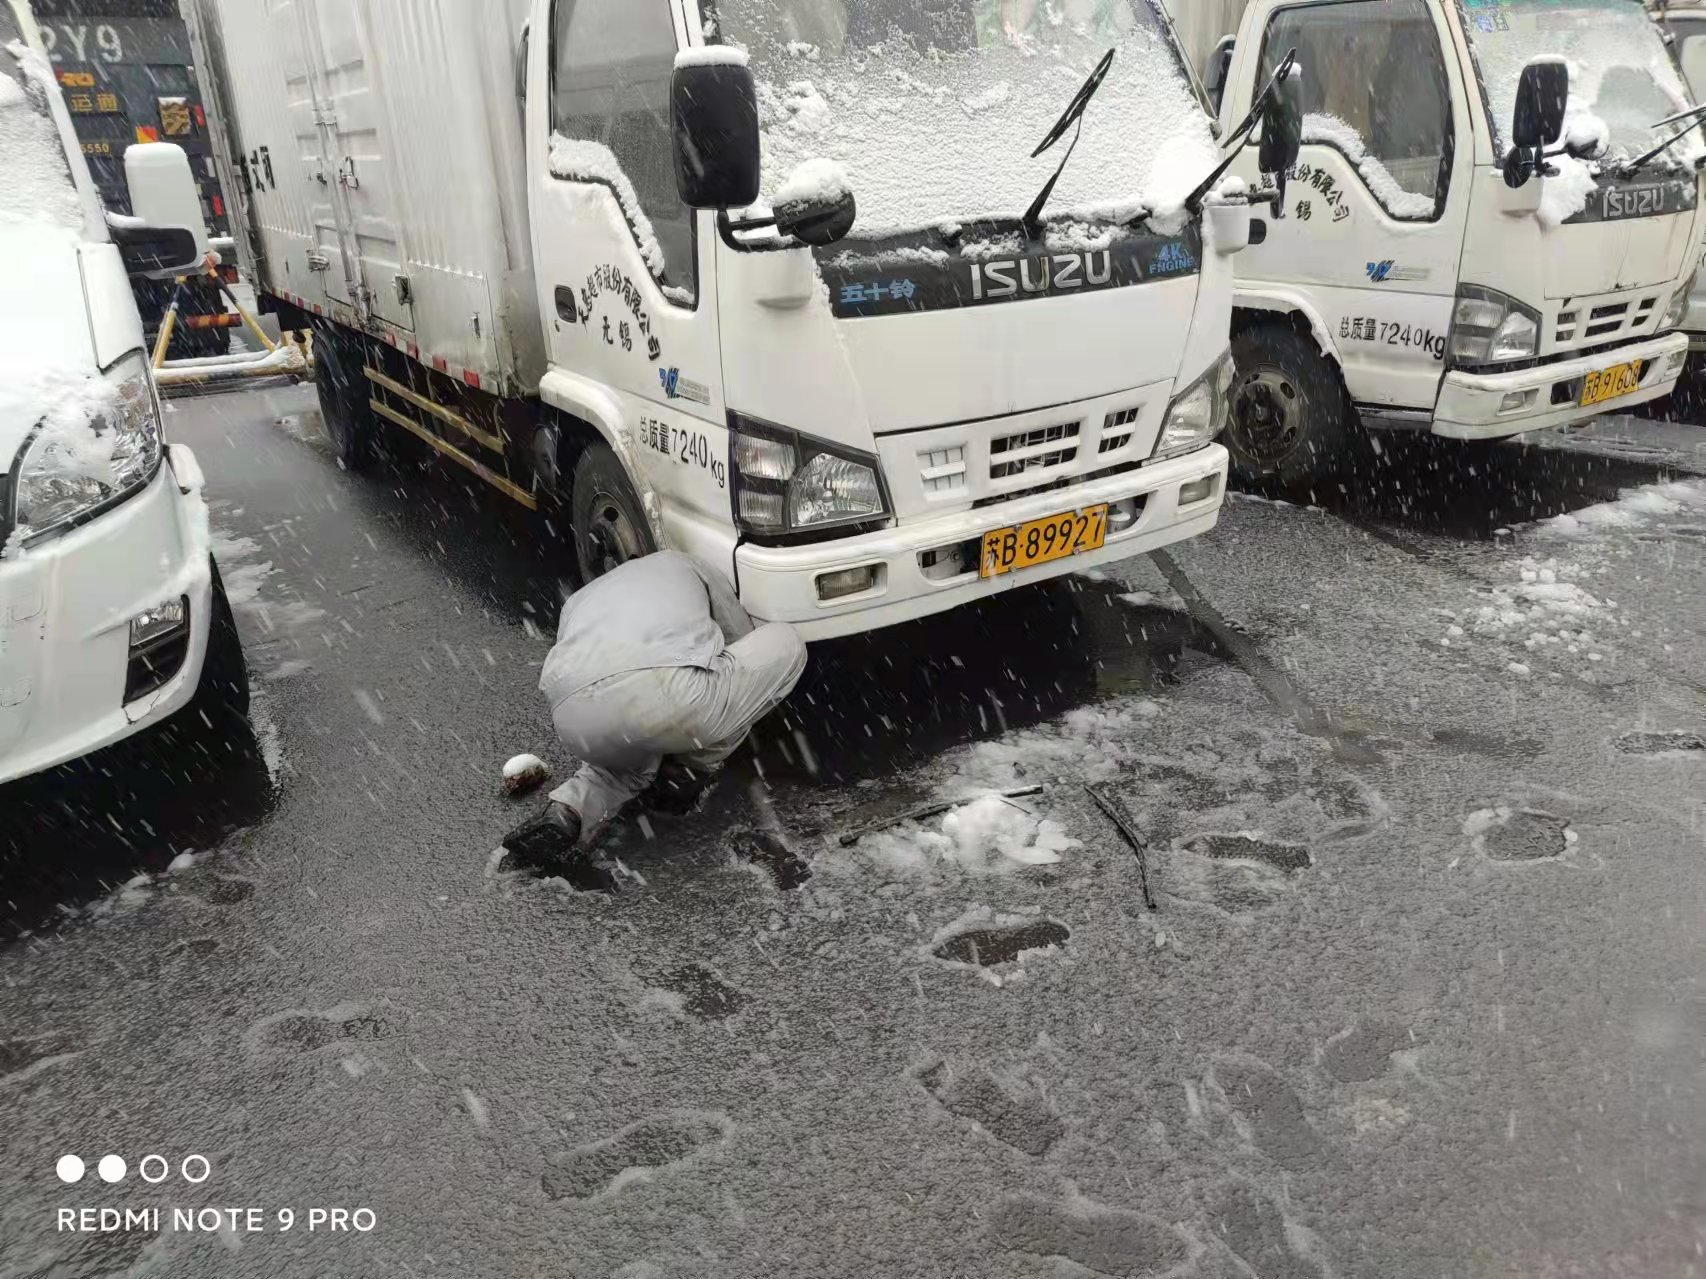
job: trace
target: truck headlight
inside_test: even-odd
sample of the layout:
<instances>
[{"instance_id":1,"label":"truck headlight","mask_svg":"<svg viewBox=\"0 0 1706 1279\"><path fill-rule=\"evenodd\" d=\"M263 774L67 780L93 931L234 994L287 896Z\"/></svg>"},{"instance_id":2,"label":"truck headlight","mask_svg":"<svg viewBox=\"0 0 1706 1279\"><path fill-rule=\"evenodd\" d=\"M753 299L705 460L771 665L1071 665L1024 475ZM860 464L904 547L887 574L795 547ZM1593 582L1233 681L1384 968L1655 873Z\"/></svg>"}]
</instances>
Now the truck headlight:
<instances>
[{"instance_id":1,"label":"truck headlight","mask_svg":"<svg viewBox=\"0 0 1706 1279\"><path fill-rule=\"evenodd\" d=\"M10 528L23 531L25 546L75 525L138 492L157 475L164 451L156 403L145 359L139 351L117 362L93 387L86 411L74 403L52 414L33 432L20 452L14 470Z\"/></svg>"},{"instance_id":2,"label":"truck headlight","mask_svg":"<svg viewBox=\"0 0 1706 1279\"><path fill-rule=\"evenodd\" d=\"M1691 296L1696 285L1699 273L1697 268L1673 296L1666 311L1660 319L1657 331L1662 333L1680 326L1686 316Z\"/></svg>"},{"instance_id":3,"label":"truck headlight","mask_svg":"<svg viewBox=\"0 0 1706 1279\"><path fill-rule=\"evenodd\" d=\"M1193 384L1173 400L1167 412L1156 448L1149 459L1154 461L1187 453L1206 446L1220 433L1226 422L1229 396L1234 377L1232 354L1228 351Z\"/></svg>"},{"instance_id":4,"label":"truck headlight","mask_svg":"<svg viewBox=\"0 0 1706 1279\"><path fill-rule=\"evenodd\" d=\"M1538 354L1540 317L1537 311L1498 291L1464 283L1458 287L1448 344L1451 359L1458 364L1479 365L1531 358Z\"/></svg>"},{"instance_id":5,"label":"truck headlight","mask_svg":"<svg viewBox=\"0 0 1706 1279\"><path fill-rule=\"evenodd\" d=\"M890 513L878 461L874 456L731 411L729 415L733 511L737 526L756 535L773 535L804 532L870 522Z\"/></svg>"}]
</instances>

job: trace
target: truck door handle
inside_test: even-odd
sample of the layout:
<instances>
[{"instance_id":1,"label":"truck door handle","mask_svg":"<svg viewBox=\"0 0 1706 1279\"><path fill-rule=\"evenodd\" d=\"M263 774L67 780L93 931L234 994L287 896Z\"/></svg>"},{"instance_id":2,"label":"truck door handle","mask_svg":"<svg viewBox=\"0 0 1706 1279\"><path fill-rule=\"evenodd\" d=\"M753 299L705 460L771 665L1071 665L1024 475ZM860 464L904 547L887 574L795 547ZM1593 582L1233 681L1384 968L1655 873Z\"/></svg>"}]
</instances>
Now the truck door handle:
<instances>
[{"instance_id":1,"label":"truck door handle","mask_svg":"<svg viewBox=\"0 0 1706 1279\"><path fill-rule=\"evenodd\" d=\"M1268 232L1268 225L1266 220L1259 218L1252 218L1250 222L1248 241L1249 245L1258 245L1265 242Z\"/></svg>"},{"instance_id":2,"label":"truck door handle","mask_svg":"<svg viewBox=\"0 0 1706 1279\"><path fill-rule=\"evenodd\" d=\"M566 286L558 285L554 291L554 301L559 318L574 323L579 323L579 314L573 290Z\"/></svg>"}]
</instances>

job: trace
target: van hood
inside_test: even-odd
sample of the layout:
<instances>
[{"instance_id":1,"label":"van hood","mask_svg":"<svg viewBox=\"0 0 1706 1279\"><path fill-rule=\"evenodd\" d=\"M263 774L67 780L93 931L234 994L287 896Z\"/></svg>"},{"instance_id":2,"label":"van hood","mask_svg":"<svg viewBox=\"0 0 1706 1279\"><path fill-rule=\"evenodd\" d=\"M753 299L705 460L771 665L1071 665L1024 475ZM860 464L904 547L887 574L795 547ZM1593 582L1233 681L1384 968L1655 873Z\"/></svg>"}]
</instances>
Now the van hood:
<instances>
[{"instance_id":1,"label":"van hood","mask_svg":"<svg viewBox=\"0 0 1706 1279\"><path fill-rule=\"evenodd\" d=\"M6 266L0 277L0 471L8 471L26 439L47 414L81 403L99 369L88 314L78 236L64 228L44 222L22 220L0 225L0 259Z\"/></svg>"}]
</instances>

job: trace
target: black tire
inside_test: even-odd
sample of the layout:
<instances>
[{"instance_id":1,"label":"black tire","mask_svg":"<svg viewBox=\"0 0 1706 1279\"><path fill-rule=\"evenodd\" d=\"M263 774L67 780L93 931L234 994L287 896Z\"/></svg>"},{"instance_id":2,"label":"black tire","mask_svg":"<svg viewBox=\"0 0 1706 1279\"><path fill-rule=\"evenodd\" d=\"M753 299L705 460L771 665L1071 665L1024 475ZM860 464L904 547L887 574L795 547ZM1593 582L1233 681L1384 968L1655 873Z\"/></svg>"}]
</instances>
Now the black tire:
<instances>
[{"instance_id":1,"label":"black tire","mask_svg":"<svg viewBox=\"0 0 1706 1279\"><path fill-rule=\"evenodd\" d=\"M316 372L316 388L323 419L339 465L351 473L364 469L374 457L375 419L369 403L369 393L358 346L330 326L322 325L314 329L314 352Z\"/></svg>"},{"instance_id":2,"label":"black tire","mask_svg":"<svg viewBox=\"0 0 1706 1279\"><path fill-rule=\"evenodd\" d=\"M586 447L575 464L570 505L578 573L582 586L626 561L652 553L657 549L642 505L618 458L606 444L596 443Z\"/></svg>"},{"instance_id":3,"label":"black tire","mask_svg":"<svg viewBox=\"0 0 1706 1279\"><path fill-rule=\"evenodd\" d=\"M1223 441L1231 453L1234 473L1240 480L1278 482L1283 488L1306 488L1329 481L1348 467L1356 440L1356 415L1337 369L1320 351L1313 337L1286 324L1267 322L1237 332L1230 343L1236 367L1228 422Z\"/></svg>"}]
</instances>

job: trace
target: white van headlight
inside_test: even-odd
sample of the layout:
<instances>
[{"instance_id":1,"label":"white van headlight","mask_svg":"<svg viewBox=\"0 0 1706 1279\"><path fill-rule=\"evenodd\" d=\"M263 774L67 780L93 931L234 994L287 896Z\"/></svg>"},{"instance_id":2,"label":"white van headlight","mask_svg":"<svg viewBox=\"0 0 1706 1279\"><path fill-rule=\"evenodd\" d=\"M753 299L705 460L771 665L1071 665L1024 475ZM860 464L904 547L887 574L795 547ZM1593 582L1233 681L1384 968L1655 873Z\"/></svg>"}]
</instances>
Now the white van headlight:
<instances>
[{"instance_id":1,"label":"white van headlight","mask_svg":"<svg viewBox=\"0 0 1706 1279\"><path fill-rule=\"evenodd\" d=\"M73 392L73 402L51 412L26 442L13 469L11 529L24 532L25 545L74 526L143 489L157 473L164 453L157 409L144 357L137 352L115 364L101 379L93 379L84 392L86 408L78 406L79 392Z\"/></svg>"},{"instance_id":2,"label":"white van headlight","mask_svg":"<svg viewBox=\"0 0 1706 1279\"><path fill-rule=\"evenodd\" d=\"M824 441L800 432L731 412L729 416L731 487L736 525L749 532L762 535L808 532L880 519L889 513L878 461L874 456Z\"/></svg>"},{"instance_id":3,"label":"white van headlight","mask_svg":"<svg viewBox=\"0 0 1706 1279\"><path fill-rule=\"evenodd\" d=\"M1225 425L1230 392L1234 376L1232 353L1228 351L1193 384L1173 400L1167 412L1156 448L1149 460L1154 461L1187 453L1206 446L1218 435Z\"/></svg>"},{"instance_id":4,"label":"white van headlight","mask_svg":"<svg viewBox=\"0 0 1706 1279\"><path fill-rule=\"evenodd\" d=\"M1448 345L1451 358L1457 364L1479 365L1531 358L1538 354L1540 316L1538 312L1500 292L1479 286L1463 284L1457 290Z\"/></svg>"}]
</instances>

